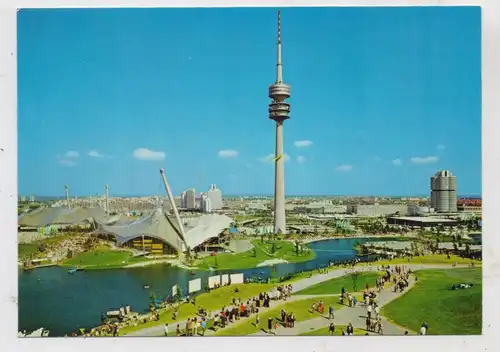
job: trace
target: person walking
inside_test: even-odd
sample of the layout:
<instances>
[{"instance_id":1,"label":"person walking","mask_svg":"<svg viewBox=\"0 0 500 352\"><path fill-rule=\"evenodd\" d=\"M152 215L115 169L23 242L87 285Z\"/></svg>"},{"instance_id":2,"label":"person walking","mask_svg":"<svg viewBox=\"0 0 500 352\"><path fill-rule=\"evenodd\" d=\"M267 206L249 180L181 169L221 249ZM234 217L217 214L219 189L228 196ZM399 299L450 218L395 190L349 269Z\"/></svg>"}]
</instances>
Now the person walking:
<instances>
[{"instance_id":1,"label":"person walking","mask_svg":"<svg viewBox=\"0 0 500 352\"><path fill-rule=\"evenodd\" d=\"M335 335L334 334L335 328L335 326L333 322L331 324L330 322L329 331L331 336Z\"/></svg>"},{"instance_id":2,"label":"person walking","mask_svg":"<svg viewBox=\"0 0 500 352\"><path fill-rule=\"evenodd\" d=\"M260 320L258 312L255 317L255 326L258 327L259 327L260 323Z\"/></svg>"},{"instance_id":3,"label":"person walking","mask_svg":"<svg viewBox=\"0 0 500 352\"><path fill-rule=\"evenodd\" d=\"M169 329L168 327L168 323L166 323L164 327L164 330L165 336L168 336Z\"/></svg>"},{"instance_id":4,"label":"person walking","mask_svg":"<svg viewBox=\"0 0 500 352\"><path fill-rule=\"evenodd\" d=\"M202 335L203 337L207 328L207 324L205 318L203 318L201 322Z\"/></svg>"},{"instance_id":5,"label":"person walking","mask_svg":"<svg viewBox=\"0 0 500 352\"><path fill-rule=\"evenodd\" d=\"M372 313L372 311L373 309L371 304L370 303L367 307L367 315L369 319L371 319Z\"/></svg>"},{"instance_id":6,"label":"person walking","mask_svg":"<svg viewBox=\"0 0 500 352\"><path fill-rule=\"evenodd\" d=\"M334 319L334 307L333 309L332 305L329 305L329 320Z\"/></svg>"},{"instance_id":7,"label":"person walking","mask_svg":"<svg viewBox=\"0 0 500 352\"><path fill-rule=\"evenodd\" d=\"M354 329L352 323L349 323L346 330L347 330L347 334L348 336L352 336L354 333Z\"/></svg>"},{"instance_id":8,"label":"person walking","mask_svg":"<svg viewBox=\"0 0 500 352\"><path fill-rule=\"evenodd\" d=\"M383 335L383 333L382 320L380 316L378 316L377 321L377 332L379 335Z\"/></svg>"}]
</instances>

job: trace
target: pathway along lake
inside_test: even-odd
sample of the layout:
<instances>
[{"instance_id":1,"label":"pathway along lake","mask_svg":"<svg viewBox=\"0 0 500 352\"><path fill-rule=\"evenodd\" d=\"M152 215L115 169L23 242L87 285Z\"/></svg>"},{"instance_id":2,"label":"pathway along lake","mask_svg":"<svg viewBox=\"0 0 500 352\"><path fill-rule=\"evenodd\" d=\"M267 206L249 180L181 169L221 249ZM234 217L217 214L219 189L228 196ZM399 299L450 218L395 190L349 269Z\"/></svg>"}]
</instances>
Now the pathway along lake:
<instances>
[{"instance_id":1,"label":"pathway along lake","mask_svg":"<svg viewBox=\"0 0 500 352\"><path fill-rule=\"evenodd\" d=\"M33 331L41 327L50 330L50 336L62 336L77 332L80 327L89 328L99 325L101 313L116 309L127 304L135 311L142 312L148 309L150 292L155 292L157 298L163 298L171 293L171 287L175 284L179 284L185 293L189 279L202 278L202 288L207 285L207 277L216 274L212 272L196 271L195 275L190 275L186 270L166 265L154 265L154 266L125 269L101 270L93 270L78 272L72 275L68 274L67 268L51 267L27 271L19 270L19 330ZM353 247L356 242L365 242L370 239L340 239L315 242L308 244L316 253L316 259L307 262L276 265L276 277L327 266L329 261L347 261L357 257ZM246 278L253 276L269 277L272 271L272 267L260 267L242 270L216 272L222 274L226 273L243 272ZM150 285L151 289L144 289L143 285Z\"/></svg>"}]
</instances>

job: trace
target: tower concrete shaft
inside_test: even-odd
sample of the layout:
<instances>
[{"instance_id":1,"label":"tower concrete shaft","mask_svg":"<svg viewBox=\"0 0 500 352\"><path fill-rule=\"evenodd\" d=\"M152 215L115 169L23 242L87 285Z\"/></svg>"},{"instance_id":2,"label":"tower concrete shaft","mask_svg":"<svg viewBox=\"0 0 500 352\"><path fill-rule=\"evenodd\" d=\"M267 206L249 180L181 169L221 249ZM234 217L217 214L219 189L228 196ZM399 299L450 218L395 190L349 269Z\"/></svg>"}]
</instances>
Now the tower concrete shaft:
<instances>
[{"instance_id":1,"label":"tower concrete shaft","mask_svg":"<svg viewBox=\"0 0 500 352\"><path fill-rule=\"evenodd\" d=\"M275 178L274 201L274 227L275 233L286 233L285 197L284 167L283 146L283 121L276 121L276 144L275 151L276 155L275 162Z\"/></svg>"},{"instance_id":2,"label":"tower concrete shaft","mask_svg":"<svg viewBox=\"0 0 500 352\"><path fill-rule=\"evenodd\" d=\"M65 193L67 205L68 209L71 209L70 199L69 194L69 190L67 185L65 185Z\"/></svg>"},{"instance_id":3,"label":"tower concrete shaft","mask_svg":"<svg viewBox=\"0 0 500 352\"><path fill-rule=\"evenodd\" d=\"M275 163L274 208L274 227L275 233L286 233L285 202L285 193L284 170L285 157L283 147L283 122L289 118L290 105L284 101L290 97L290 87L283 82L282 48L281 33L281 18L280 11L278 11L277 57L276 72L276 82L269 87L269 92L268 96L273 100L269 105L269 118L276 122L276 132Z\"/></svg>"},{"instance_id":4,"label":"tower concrete shaft","mask_svg":"<svg viewBox=\"0 0 500 352\"><path fill-rule=\"evenodd\" d=\"M106 212L109 216L110 211L109 206L109 199L108 201L109 193L108 195L109 188L107 184L105 186L105 202Z\"/></svg>"}]
</instances>

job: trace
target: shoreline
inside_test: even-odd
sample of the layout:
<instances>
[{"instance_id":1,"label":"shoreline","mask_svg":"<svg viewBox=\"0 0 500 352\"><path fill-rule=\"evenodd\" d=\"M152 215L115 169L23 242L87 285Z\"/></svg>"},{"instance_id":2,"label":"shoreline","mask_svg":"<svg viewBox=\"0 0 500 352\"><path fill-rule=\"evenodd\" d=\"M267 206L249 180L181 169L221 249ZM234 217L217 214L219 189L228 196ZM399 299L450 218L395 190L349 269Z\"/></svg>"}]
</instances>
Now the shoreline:
<instances>
[{"instance_id":1,"label":"shoreline","mask_svg":"<svg viewBox=\"0 0 500 352\"><path fill-rule=\"evenodd\" d=\"M192 267L182 263L180 263L178 258L164 258L160 259L153 259L135 263L104 266L80 266L84 270L101 270L128 269L146 267L156 265L166 264L187 270L212 271L210 268L206 268L193 266ZM404 236L400 234L360 234L344 235L334 236L336 237L326 236L322 236L310 238L300 241L304 244L307 244L330 240L352 239L359 238L382 238L406 237L410 238L413 236ZM52 267L56 266L62 268L70 268L74 265L54 263L41 266L32 267L26 270L31 270L46 267ZM251 269L249 268L220 268L215 270L215 271L224 270L240 270ZM296 239L282 239L283 241L295 243ZM22 263L18 262L19 268L23 267ZM305 261L290 262L287 263L300 263ZM273 266L271 265L258 265L262 267L267 266ZM315 256L309 260L314 260Z\"/></svg>"}]
</instances>

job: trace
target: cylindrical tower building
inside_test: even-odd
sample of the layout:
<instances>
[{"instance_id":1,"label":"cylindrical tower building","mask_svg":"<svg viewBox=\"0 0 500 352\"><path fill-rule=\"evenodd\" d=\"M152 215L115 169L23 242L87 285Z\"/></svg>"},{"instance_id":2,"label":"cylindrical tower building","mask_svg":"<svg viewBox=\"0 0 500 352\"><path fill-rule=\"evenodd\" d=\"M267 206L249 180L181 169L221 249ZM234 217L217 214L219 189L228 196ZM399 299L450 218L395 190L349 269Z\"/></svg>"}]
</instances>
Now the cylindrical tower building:
<instances>
[{"instance_id":1,"label":"cylindrical tower building","mask_svg":"<svg viewBox=\"0 0 500 352\"><path fill-rule=\"evenodd\" d=\"M457 200L456 177L452 175L450 171L446 170L441 170L436 173L431 179L431 206L434 207L436 212L457 212Z\"/></svg>"},{"instance_id":2,"label":"cylindrical tower building","mask_svg":"<svg viewBox=\"0 0 500 352\"><path fill-rule=\"evenodd\" d=\"M274 211L274 229L275 233L286 233L285 202L284 164L285 160L283 153L283 122L289 118L290 105L284 101L290 97L290 88L287 84L283 83L282 66L281 37L281 24L280 11L278 11L278 26L277 49L276 82L269 87L268 97L273 100L269 105L269 118L276 122L275 167Z\"/></svg>"}]
</instances>

